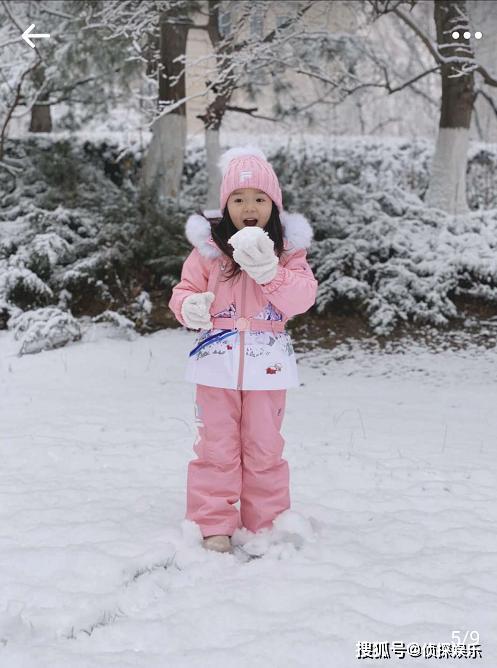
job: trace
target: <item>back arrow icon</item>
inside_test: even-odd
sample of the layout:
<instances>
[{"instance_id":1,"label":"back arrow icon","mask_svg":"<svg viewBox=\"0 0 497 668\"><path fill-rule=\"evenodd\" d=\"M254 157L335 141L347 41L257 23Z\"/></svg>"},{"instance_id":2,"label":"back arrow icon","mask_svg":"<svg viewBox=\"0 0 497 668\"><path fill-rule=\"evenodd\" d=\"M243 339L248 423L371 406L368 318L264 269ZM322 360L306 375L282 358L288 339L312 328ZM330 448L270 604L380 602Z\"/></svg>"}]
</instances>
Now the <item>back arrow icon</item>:
<instances>
[{"instance_id":1,"label":"back arrow icon","mask_svg":"<svg viewBox=\"0 0 497 668\"><path fill-rule=\"evenodd\" d=\"M34 28L36 24L31 24L24 32L21 37L31 48L35 48L35 44L31 41L30 37L33 38L49 38L51 35L46 33L42 34L31 34L31 32Z\"/></svg>"}]
</instances>

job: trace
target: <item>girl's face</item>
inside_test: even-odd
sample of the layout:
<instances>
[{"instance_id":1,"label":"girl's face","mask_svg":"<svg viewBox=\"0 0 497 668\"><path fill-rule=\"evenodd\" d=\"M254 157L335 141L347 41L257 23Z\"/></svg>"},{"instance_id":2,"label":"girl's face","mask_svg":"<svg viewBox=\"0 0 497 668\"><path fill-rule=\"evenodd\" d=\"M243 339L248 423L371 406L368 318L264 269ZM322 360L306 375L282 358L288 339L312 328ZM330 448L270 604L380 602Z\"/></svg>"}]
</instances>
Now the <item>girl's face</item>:
<instances>
[{"instance_id":1,"label":"girl's face","mask_svg":"<svg viewBox=\"0 0 497 668\"><path fill-rule=\"evenodd\" d=\"M227 201L228 212L237 230L241 230L245 227L254 226L264 228L269 220L272 209L272 201L270 197L262 191L251 188L243 188L232 191Z\"/></svg>"}]
</instances>

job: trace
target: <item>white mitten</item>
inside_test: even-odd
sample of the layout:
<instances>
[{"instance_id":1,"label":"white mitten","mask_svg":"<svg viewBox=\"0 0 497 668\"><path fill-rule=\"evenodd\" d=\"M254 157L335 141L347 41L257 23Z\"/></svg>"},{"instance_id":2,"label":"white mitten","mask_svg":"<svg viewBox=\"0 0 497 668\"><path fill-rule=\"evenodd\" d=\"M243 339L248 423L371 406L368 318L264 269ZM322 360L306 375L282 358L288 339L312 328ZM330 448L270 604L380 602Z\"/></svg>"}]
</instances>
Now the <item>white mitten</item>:
<instances>
[{"instance_id":1,"label":"white mitten","mask_svg":"<svg viewBox=\"0 0 497 668\"><path fill-rule=\"evenodd\" d=\"M278 258L274 252L274 243L267 233L259 227L246 227L239 231L227 241L234 247L233 258L240 266L244 270L259 284L264 284L270 282L276 275L279 262Z\"/></svg>"},{"instance_id":2,"label":"white mitten","mask_svg":"<svg viewBox=\"0 0 497 668\"><path fill-rule=\"evenodd\" d=\"M211 304L215 297L214 293L210 292L204 292L202 293L195 293L186 297L183 301L181 308L181 314L186 325L192 329L212 329L213 325L209 311Z\"/></svg>"}]
</instances>

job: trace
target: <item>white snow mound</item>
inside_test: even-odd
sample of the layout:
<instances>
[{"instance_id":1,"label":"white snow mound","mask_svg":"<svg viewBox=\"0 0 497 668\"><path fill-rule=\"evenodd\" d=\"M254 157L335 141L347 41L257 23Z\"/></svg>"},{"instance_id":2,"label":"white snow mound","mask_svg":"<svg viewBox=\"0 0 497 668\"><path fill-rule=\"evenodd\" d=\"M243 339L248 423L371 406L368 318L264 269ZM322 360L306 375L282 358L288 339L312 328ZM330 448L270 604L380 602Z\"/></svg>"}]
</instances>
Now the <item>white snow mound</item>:
<instances>
[{"instance_id":1,"label":"white snow mound","mask_svg":"<svg viewBox=\"0 0 497 668\"><path fill-rule=\"evenodd\" d=\"M269 235L262 228L255 226L257 227L246 227L240 230L231 237L228 241L236 250L243 250L255 247L262 251L262 247L264 235L269 238Z\"/></svg>"}]
</instances>

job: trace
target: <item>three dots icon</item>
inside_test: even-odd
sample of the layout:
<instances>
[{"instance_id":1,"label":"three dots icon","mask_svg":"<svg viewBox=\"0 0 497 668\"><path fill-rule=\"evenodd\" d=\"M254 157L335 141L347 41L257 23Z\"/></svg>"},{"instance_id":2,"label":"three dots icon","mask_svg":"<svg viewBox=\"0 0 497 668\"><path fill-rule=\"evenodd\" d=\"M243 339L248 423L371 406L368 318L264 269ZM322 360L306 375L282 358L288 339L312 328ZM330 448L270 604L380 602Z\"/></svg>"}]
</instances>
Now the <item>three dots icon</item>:
<instances>
[{"instance_id":1,"label":"three dots icon","mask_svg":"<svg viewBox=\"0 0 497 668\"><path fill-rule=\"evenodd\" d=\"M474 34L474 38L478 40L482 38L482 32L477 30ZM460 35L461 34L457 31L453 31L451 35L453 39L458 39ZM463 34L464 39L468 39L471 37L471 33L469 31L465 31Z\"/></svg>"}]
</instances>

